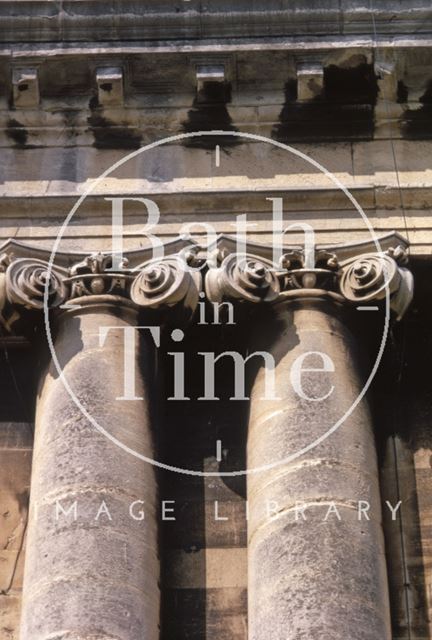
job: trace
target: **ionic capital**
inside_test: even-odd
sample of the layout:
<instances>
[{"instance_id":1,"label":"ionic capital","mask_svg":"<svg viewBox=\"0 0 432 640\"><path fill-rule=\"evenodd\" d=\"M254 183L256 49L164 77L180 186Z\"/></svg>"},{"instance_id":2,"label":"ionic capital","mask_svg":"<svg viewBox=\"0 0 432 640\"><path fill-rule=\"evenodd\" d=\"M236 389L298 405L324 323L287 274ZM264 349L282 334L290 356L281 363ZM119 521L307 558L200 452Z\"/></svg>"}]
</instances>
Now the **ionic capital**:
<instances>
[{"instance_id":1,"label":"ionic capital","mask_svg":"<svg viewBox=\"0 0 432 640\"><path fill-rule=\"evenodd\" d=\"M337 251L320 250L316 252L314 266L308 266L301 250L294 250L283 254L278 265L265 258L252 254L231 254L219 260L219 265L208 270L205 281L206 296L213 302L226 301L260 304L277 304L295 299L309 297L328 297L347 305L378 304L389 295L391 309L399 321L411 302L413 294L413 278L411 272L406 268L407 256L405 249L399 245L386 251L362 253L344 260L339 260Z\"/></svg>"},{"instance_id":2,"label":"ionic capital","mask_svg":"<svg viewBox=\"0 0 432 640\"><path fill-rule=\"evenodd\" d=\"M41 317L45 304L54 316L63 307L81 308L99 301L123 303L138 310L163 313L160 320L175 308L180 312L181 322L190 319L197 307L203 283L208 299L212 302L231 301L238 304L273 305L300 298L327 297L349 306L384 303L388 293L391 307L397 319L402 317L413 296L413 278L407 267L406 241L398 234L392 233L380 239L381 251L376 251L375 243L370 242L332 247L316 247L308 251L298 247L283 247L275 263L272 246L249 243L244 247L244 253L237 253L236 238L228 236L219 236L216 244L206 248L181 241L166 243L159 258L153 257L151 248L128 252L119 266L114 267L113 255L109 253L75 254L57 253L54 266L50 261L50 252L13 241L4 244L0 252L0 322L8 333L18 320Z\"/></svg>"},{"instance_id":3,"label":"ionic capital","mask_svg":"<svg viewBox=\"0 0 432 640\"><path fill-rule=\"evenodd\" d=\"M74 263L68 268L52 265L48 261L30 257L25 258L4 254L0 257L0 319L4 328L9 332L18 321L30 318L34 321L36 311L40 317L45 304L52 315L62 309L81 309L87 305L100 301L113 302L121 306L122 301L129 306L135 307L137 311L149 309L163 312L174 307L181 307L181 318L189 319L197 307L203 276L190 264L191 260L181 254L149 260L129 270L127 258L123 262L118 270L113 270L112 254L93 253Z\"/></svg>"}]
</instances>

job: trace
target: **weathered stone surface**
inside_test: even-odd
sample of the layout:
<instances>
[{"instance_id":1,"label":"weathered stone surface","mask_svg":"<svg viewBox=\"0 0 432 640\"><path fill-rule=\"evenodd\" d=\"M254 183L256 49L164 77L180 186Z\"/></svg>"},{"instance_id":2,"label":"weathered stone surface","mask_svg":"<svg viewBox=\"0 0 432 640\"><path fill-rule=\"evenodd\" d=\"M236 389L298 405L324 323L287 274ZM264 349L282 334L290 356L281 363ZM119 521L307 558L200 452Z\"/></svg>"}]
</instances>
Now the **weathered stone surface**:
<instances>
[{"instance_id":1,"label":"weathered stone surface","mask_svg":"<svg viewBox=\"0 0 432 640\"><path fill-rule=\"evenodd\" d=\"M21 636L22 640L44 640L48 637L71 638L88 637L95 634L105 638L136 639L144 630L147 638L157 638L159 619L159 568L156 511L157 494L153 467L124 451L95 429L80 412L51 364L42 382L37 411L30 516L25 574ZM123 328L136 324L136 313L119 300L117 304L95 300L94 305L67 311L60 321L55 346L60 365L71 388L91 415L114 437L143 455L153 456L153 434L149 401L153 354L151 345L145 341L141 345L146 355L143 376L136 381L136 394L144 399L125 402L116 401L123 389ZM144 500L148 516L141 522L129 517L128 506L135 500ZM99 327L115 327L107 337L105 346L100 346ZM58 503L66 510L76 502L77 518L71 511L67 516L58 510ZM103 502L109 512L107 516L105 509L97 516Z\"/></svg>"},{"instance_id":2,"label":"weathered stone surface","mask_svg":"<svg viewBox=\"0 0 432 640\"><path fill-rule=\"evenodd\" d=\"M430 4L427 0L366 2L362 0L231 2L101 0L3 0L0 4L0 195L0 242L11 237L50 250L61 223L90 181L130 150L165 136L202 127L255 132L292 145L322 163L359 201L378 235L394 229L409 237L416 275L429 263L431 240L431 89ZM271 245L272 233L268 197L282 196L287 221L313 222L319 245L370 239L370 232L340 190L315 168L279 150L270 155L256 144L223 145L220 168L215 166L214 147L170 146L107 178L98 195L90 197L67 230L61 249L83 252L109 251L111 243L110 213L102 196L133 193L153 197L162 210L158 232L164 240L176 237L183 222L210 222L218 233L233 233L234 216L247 213L249 240ZM362 409L353 416L354 430L338 432L337 447L317 450L329 464L309 460L287 468L287 482L276 477L257 499L269 492L286 507L299 495L311 499L337 494L344 522L326 523L327 539L320 521L324 506L311 507L309 524L282 518L269 525L269 543L251 547L264 566L275 567L272 574L257 573L256 586L278 589L281 563L266 561L276 551L283 560L289 547L295 559L286 574L293 599L287 605L298 613L306 607L298 583L311 595L321 590L328 599L326 615L349 628L344 638L368 638L370 620L376 621L386 608L382 591L369 609L363 599L356 612L339 607L343 600L376 591L382 565L381 542L368 551L364 540L380 540L376 477L363 472L375 464L372 438L359 439L356 427L369 429L369 419ZM75 429L52 422L51 453L38 454L46 484L38 489L61 492L67 505L80 486L81 518L60 528L52 527L49 501L39 509L47 534L34 539L32 581L67 573L70 565L87 575L94 561L101 569L90 595L101 604L105 626L122 623L128 605L141 612L144 597L137 594L150 587L136 567L143 557L133 553L149 538L155 540L155 530L126 520L128 498L147 477L137 464L121 456L115 462L102 442L90 435L74 408L69 412ZM247 635L244 485L233 482L171 478L165 497L177 500L178 522L165 523L167 561L162 638L244 640ZM411 326L410 371L392 397L398 414L400 397L411 407L404 412L406 431L393 452L386 450L382 497L403 498L403 524L385 521L395 640L428 640L431 613L430 396L407 390L418 362L429 381L431 345L414 346L430 329ZM17 640L23 553L19 549L25 517L24 490L28 488L31 409L25 417L15 391L2 386L2 409L14 405L0 432L0 443L11 449L0 453L0 502L12 513L0 524L0 554L0 590L15 576L8 595L0 595L0 640ZM175 444L174 461L206 469L222 424L224 442L244 428L243 419L227 404L223 411L174 411L163 432ZM93 600L84 586L53 580L39 598L41 617L30 624L61 623L63 612L53 610L64 598L69 614L81 598L84 615L93 616ZM200 79L201 102L196 96L197 68L223 67L223 104L208 103L210 75ZM101 544L95 544L93 525L99 484L111 487L105 496L121 533L100 517ZM126 216L127 250L148 244L141 231L146 217L138 206ZM373 517L358 540L353 494L371 497ZM322 601L315 600L308 618L307 640L320 633ZM71 378L80 390L89 385L88 364L79 365L73 355ZM110 461L100 474L96 464L86 476L83 468L93 461L86 449L91 444ZM285 615L285 597L265 601L272 623ZM111 368L121 346L90 373L95 377L109 374L119 382ZM108 412L104 397L88 395L114 428L126 435ZM326 551L337 538L336 565L325 565L318 543ZM261 505L251 512L251 526L261 528L267 517ZM111 569L131 590L110 585L106 597L100 585L109 583ZM70 469L66 464L69 455L60 439L85 462ZM280 439L289 448L306 435L299 422L294 436ZM316 63L314 82L295 70ZM102 69L111 68L112 91L103 87ZM143 424L142 416L130 410L122 413L133 424ZM431 292L423 295L419 315L426 315ZM29 355L24 367L41 369L39 359ZM214 500L228 521L214 521ZM234 464L239 465L244 444L239 436ZM58 379L48 381L50 395L62 387ZM8 351L0 369L11 377ZM309 552L320 572L299 556ZM131 628L142 624L138 614L129 619ZM387 631L380 628L373 640L383 640ZM290 234L290 241L302 243L302 234ZM76 640L75 630L65 632L65 640ZM354 465L338 457L341 447ZM350 582L346 569L362 576ZM347 374L347 383L355 387L358 379ZM343 344L336 334L324 341ZM223 331L216 339L218 345L228 338ZM125 626L110 632L121 638ZM348 625L357 614L355 630Z\"/></svg>"},{"instance_id":3,"label":"weathered stone surface","mask_svg":"<svg viewBox=\"0 0 432 640\"><path fill-rule=\"evenodd\" d=\"M266 336L256 336L253 348L270 350L277 362L276 373L280 381L276 393L280 400L264 400L264 369L260 368L253 385L248 440L248 467L254 469L267 465L277 465L271 469L251 474L248 478L249 519L249 636L251 640L290 638L350 638L374 640L391 638L389 605L376 457L370 415L364 400L338 429L310 451L288 463L284 460L326 433L346 412L361 391L362 385L353 339L337 316L337 311L318 299L294 302L284 308L268 323ZM296 358L310 351L326 353L334 362L334 373L303 373L304 394L319 397L327 394L331 385L335 387L330 396L321 402L312 402L300 399L289 382L291 368ZM370 505L370 520L359 520L357 502L363 500ZM304 517L296 511L297 503L309 505ZM256 507L263 500L273 505L270 512ZM340 519L333 513L326 516L332 504L336 506Z\"/></svg>"},{"instance_id":4,"label":"weathered stone surface","mask_svg":"<svg viewBox=\"0 0 432 640\"><path fill-rule=\"evenodd\" d=\"M245 589L226 587L222 589L209 589L205 590L187 589L167 591L164 612L164 622L160 639L169 640L180 633L191 640L199 640L205 637L217 638L221 640L244 640L247 633L247 625L246 606L247 594ZM174 609L179 612L177 618L171 618Z\"/></svg>"},{"instance_id":5,"label":"weathered stone surface","mask_svg":"<svg viewBox=\"0 0 432 640\"><path fill-rule=\"evenodd\" d=\"M420 517L418 500L421 483L416 483L416 472L411 447L401 439L400 435L391 435L386 440L381 473L381 489L383 504L383 520L386 543L386 551L389 580L393 633L395 638L402 639L411 637L428 638L428 617L426 609L427 589L425 582L425 570L428 564L423 561L423 550L427 545L428 534L422 539L422 527L420 522L425 520L422 513ZM395 518L387 507L388 501L394 507L398 506Z\"/></svg>"},{"instance_id":6,"label":"weathered stone surface","mask_svg":"<svg viewBox=\"0 0 432 640\"><path fill-rule=\"evenodd\" d=\"M306 3L270 0L266 3L256 3L252 6L244 0L203 4L195 0L180 4L174 13L171 3L166 0L136 3L132 1L118 0L110 5L111 10L101 11L100 5L91 0L78 2L71 0L58 7L46 0L41 0L36 3L20 0L13 2L4 2L2 8L3 33L2 40L8 42L20 40L35 41L71 40L75 41L121 39L131 40L177 38L217 37L221 39L236 37L341 34L350 36L371 31L371 7L361 0L349 0L345 2L310 0ZM406 33L427 32L427 23L430 18L430 4L425 0L403 7L394 0L387 0L372 8L374 18L381 33Z\"/></svg>"},{"instance_id":7,"label":"weathered stone surface","mask_svg":"<svg viewBox=\"0 0 432 640\"><path fill-rule=\"evenodd\" d=\"M284 202L285 222L308 221L315 227L318 244L342 243L369 238L371 234L364 221L342 191L317 169L275 147L270 153L275 164L265 162L265 152L270 145L244 144L223 155L219 174L209 180L215 151L185 149L180 145L145 153L130 166L106 179L105 183L111 195L134 193L152 198L160 208L159 234L164 238L176 237L183 224L202 221L203 211L217 233L234 233L235 216L247 213L248 237L261 243L271 240L271 204L266 198L281 196ZM358 201L378 235L393 230L409 236L412 254L427 257L431 231L429 214L431 195L428 161L431 151L431 142L395 141L375 141L351 144L302 145L297 148L320 162L344 184ZM98 151L91 149L67 150L42 149L9 150L2 153L1 168L4 180L0 210L2 218L0 238L18 237L21 241L50 248L62 223L75 203L88 177L93 178L122 156L124 152ZM111 245L111 208L99 191L84 201L66 229L59 249L109 250ZM125 248L135 248L150 241L141 232L148 217L144 207L138 203L127 203L125 207ZM295 242L301 241L301 234L293 232L291 236ZM191 229L198 239L202 230L197 226ZM20 165L20 181L12 168ZM398 171L396 175L393 148Z\"/></svg>"},{"instance_id":8,"label":"weathered stone surface","mask_svg":"<svg viewBox=\"0 0 432 640\"><path fill-rule=\"evenodd\" d=\"M25 536L27 524L31 460L31 451L29 447L13 448L12 444L17 444L5 438L1 443L0 452L0 599L0 637L5 640L17 640L18 636L25 547ZM0 433L4 434L4 430L0 428Z\"/></svg>"},{"instance_id":9,"label":"weathered stone surface","mask_svg":"<svg viewBox=\"0 0 432 640\"><path fill-rule=\"evenodd\" d=\"M33 359L34 353L29 347L29 343L23 339L6 340L0 340L0 385L1 391L0 414L0 638L7 640L18 640L22 585L26 538L25 533L27 524L33 438L32 411L33 402L32 369L27 363Z\"/></svg>"}]
</instances>

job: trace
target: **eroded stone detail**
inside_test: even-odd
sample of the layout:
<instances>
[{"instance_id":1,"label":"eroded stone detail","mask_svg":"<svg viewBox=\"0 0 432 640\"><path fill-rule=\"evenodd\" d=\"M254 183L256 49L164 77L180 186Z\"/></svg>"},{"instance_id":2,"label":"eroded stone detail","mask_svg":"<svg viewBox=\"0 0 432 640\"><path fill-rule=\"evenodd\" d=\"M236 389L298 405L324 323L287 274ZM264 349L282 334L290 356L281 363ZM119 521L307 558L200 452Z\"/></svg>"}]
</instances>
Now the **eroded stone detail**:
<instances>
[{"instance_id":1,"label":"eroded stone detail","mask_svg":"<svg viewBox=\"0 0 432 640\"><path fill-rule=\"evenodd\" d=\"M131 289L131 298L138 306L151 308L170 307L180 304L192 313L195 309L198 303L202 280L201 274L188 264L182 256L170 256L159 260L157 259L145 264L133 282Z\"/></svg>"},{"instance_id":2,"label":"eroded stone detail","mask_svg":"<svg viewBox=\"0 0 432 640\"><path fill-rule=\"evenodd\" d=\"M237 254L228 237L220 237L216 247L206 249L198 245L161 258L148 260L130 269L126 257L116 272L112 270L112 254L94 253L81 259L69 268L54 266L50 269L47 261L29 257L19 257L7 252L0 256L0 271L3 275L0 285L0 300L3 311L8 308L7 317L15 317L21 310L43 310L45 286L48 280L48 302L50 309L54 310L70 301L83 303L88 296L110 296L127 299L140 309L163 310L181 306L189 319L197 307L204 280L207 298L212 302L230 301L257 304L274 304L305 295L319 296L326 295L348 305L382 303L389 291L391 308L399 320L410 304L413 294L413 277L406 267L407 257L405 248L398 244L381 252L351 248L347 255L347 247L314 250L313 254L297 248L287 248L276 265L268 256L268 247L254 245L245 253Z\"/></svg>"},{"instance_id":3,"label":"eroded stone detail","mask_svg":"<svg viewBox=\"0 0 432 640\"><path fill-rule=\"evenodd\" d=\"M308 265L302 251L294 250L283 255L280 262L280 267L275 266L272 262L251 254L244 255L232 254L224 258L220 266L215 268L210 268L206 276L206 291L210 301L219 302L224 299L266 303L276 303L305 294L318 296L326 293L342 302L353 305L373 302L378 303L384 300L388 291L390 298L390 305L398 320L403 316L413 297L413 276L405 266L407 259L405 250L398 246L385 252L365 253L340 262L336 253L323 250L317 252L315 258L315 266Z\"/></svg>"},{"instance_id":4,"label":"eroded stone detail","mask_svg":"<svg viewBox=\"0 0 432 640\"><path fill-rule=\"evenodd\" d=\"M344 265L341 275L339 285L342 293L346 300L353 303L366 303L385 299L388 290L390 297L390 304L398 319L402 317L411 302L413 294L413 277L409 270L399 265L398 262L404 260L405 256L396 250L385 254L366 254Z\"/></svg>"},{"instance_id":5,"label":"eroded stone detail","mask_svg":"<svg viewBox=\"0 0 432 640\"><path fill-rule=\"evenodd\" d=\"M124 259L118 271L112 271L112 254L95 253L88 256L68 269L52 267L46 261L30 258L15 258L6 254L0 257L0 267L3 271L0 286L0 303L3 310L7 306L9 310L7 316L13 317L14 322L20 317L19 312L23 310L43 310L45 290L48 281L48 307L53 310L64 305L69 301L79 301L80 305L85 304L85 297L96 296L123 298L133 302L139 308L163 309L181 305L190 317L196 309L202 284L202 276L195 265L200 264L195 255L175 255L166 257L160 260L151 260L132 270L128 268L128 261Z\"/></svg>"},{"instance_id":6,"label":"eroded stone detail","mask_svg":"<svg viewBox=\"0 0 432 640\"><path fill-rule=\"evenodd\" d=\"M15 304L25 307L27 309L42 309L44 304L44 297L46 288L48 285L48 304L52 307L57 307L63 303L67 296L67 288L64 281L62 271L55 269L48 270L48 264L43 261L35 259L20 258L11 262L6 271L6 295L9 302Z\"/></svg>"},{"instance_id":7,"label":"eroded stone detail","mask_svg":"<svg viewBox=\"0 0 432 640\"><path fill-rule=\"evenodd\" d=\"M220 301L224 298L239 300L255 303L262 302L273 302L278 298L281 290L279 275L274 269L270 261L254 255L245 255L231 254L224 258L219 268L209 269L206 278L206 289L208 297L213 301Z\"/></svg>"},{"instance_id":8,"label":"eroded stone detail","mask_svg":"<svg viewBox=\"0 0 432 640\"><path fill-rule=\"evenodd\" d=\"M71 299L91 295L113 295L128 296L133 277L127 269L127 260L124 260L121 266L122 271L116 272L112 271L112 256L108 254L99 253L92 254L73 266L70 270L70 276L66 281L70 287L71 295Z\"/></svg>"},{"instance_id":9,"label":"eroded stone detail","mask_svg":"<svg viewBox=\"0 0 432 640\"><path fill-rule=\"evenodd\" d=\"M283 290L286 291L292 289L312 289L316 288L334 290L337 278L339 263L336 254L321 249L314 258L314 263L309 265L303 252L291 252L282 256L281 263L285 270Z\"/></svg>"}]
</instances>

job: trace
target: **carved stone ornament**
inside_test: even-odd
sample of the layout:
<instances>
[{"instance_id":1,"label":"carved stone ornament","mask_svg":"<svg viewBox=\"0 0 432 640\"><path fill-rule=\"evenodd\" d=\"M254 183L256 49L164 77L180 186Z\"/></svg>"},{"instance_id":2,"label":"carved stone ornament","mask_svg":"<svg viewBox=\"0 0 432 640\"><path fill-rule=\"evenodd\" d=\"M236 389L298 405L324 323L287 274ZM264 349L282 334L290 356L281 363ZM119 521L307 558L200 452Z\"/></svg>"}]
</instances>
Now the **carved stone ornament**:
<instances>
[{"instance_id":1,"label":"carved stone ornament","mask_svg":"<svg viewBox=\"0 0 432 640\"><path fill-rule=\"evenodd\" d=\"M71 299L92 295L116 295L125 297L129 297L130 286L134 277L129 270L127 270L128 261L124 258L119 271L111 271L112 263L112 254L104 254L99 252L87 256L81 261L75 264L70 270L70 276L65 282L70 286L71 294Z\"/></svg>"},{"instance_id":2,"label":"carved stone ornament","mask_svg":"<svg viewBox=\"0 0 432 640\"><path fill-rule=\"evenodd\" d=\"M219 302L226 298L254 303L267 302L274 302L279 296L281 289L278 274L271 261L253 255L231 254L224 258L220 267L209 270L206 276L206 292L209 299L215 302Z\"/></svg>"},{"instance_id":3,"label":"carved stone ornament","mask_svg":"<svg viewBox=\"0 0 432 640\"><path fill-rule=\"evenodd\" d=\"M177 255L149 261L141 267L131 286L131 300L139 306L154 309L162 307L170 307L180 304L191 313L196 309L202 284L202 277L200 273L188 264L182 256Z\"/></svg>"},{"instance_id":4,"label":"carved stone ornament","mask_svg":"<svg viewBox=\"0 0 432 640\"><path fill-rule=\"evenodd\" d=\"M7 268L5 277L6 295L8 301L12 304L16 304L22 306L27 309L32 309L39 310L43 309L45 290L48 285L48 296L47 298L49 307L56 307L60 305L65 301L68 292L64 282L64 276L63 272L55 268L50 271L46 262L41 260L28 258L21 258L13 260Z\"/></svg>"},{"instance_id":5,"label":"carved stone ornament","mask_svg":"<svg viewBox=\"0 0 432 640\"><path fill-rule=\"evenodd\" d=\"M379 239L382 252L374 251L376 244L370 241L327 247L286 247L277 265L273 261L273 248L264 244L247 243L245 253L237 254L236 238L222 235L209 247L194 245L184 240L163 245L169 254L153 260L148 249L130 251L120 266L114 272L112 255L107 253L79 254L58 253L55 266L50 270L48 266L50 252L44 249L27 246L15 240L10 240L3 244L0 251L0 322L9 329L22 309L43 310L45 286L48 286L48 305L52 310L70 300L84 302L87 296L104 296L123 297L130 300L138 307L151 310L181 308L189 319L197 307L205 273L205 289L208 299L213 302L227 300L257 304L273 304L299 297L327 296L350 305L384 302L388 291L392 309L399 320L410 303L413 293L413 277L405 266L407 261L407 243L399 234L392 232Z\"/></svg>"},{"instance_id":6,"label":"carved stone ornament","mask_svg":"<svg viewBox=\"0 0 432 640\"><path fill-rule=\"evenodd\" d=\"M283 255L278 269L271 261L254 255L246 254L242 255L232 254L224 258L219 267L209 269L206 275L205 287L208 298L215 303L224 300L237 300L256 303L274 303L305 295L310 296L327 294L334 298L352 305L365 303L382 301L389 293L391 309L395 312L397 320L401 318L412 300L413 292L413 278L411 272L402 265L406 263L406 251L399 246L386 252L368 253L339 262L336 251L317 251L314 260L315 266L307 265L301 251L292 251Z\"/></svg>"},{"instance_id":7,"label":"carved stone ornament","mask_svg":"<svg viewBox=\"0 0 432 640\"><path fill-rule=\"evenodd\" d=\"M180 306L187 317L191 317L197 306L202 285L202 277L195 265L200 263L196 260L195 251L148 261L131 270L127 268L127 260L124 260L118 271L112 271L112 254L95 253L85 257L70 268L56 267L49 268L48 261L30 258L16 258L12 255L6 254L0 255L0 300L1 308L0 322L9 330L19 317L22 309L42 311L44 304L45 290L48 286L47 302L50 309L55 309L66 302L79 299L81 307L87 296L106 296L125 297L140 307L153 309Z\"/></svg>"},{"instance_id":8,"label":"carved stone ornament","mask_svg":"<svg viewBox=\"0 0 432 640\"><path fill-rule=\"evenodd\" d=\"M312 265L308 266L305 258L303 252L291 252L282 256L281 263L285 270L284 290L294 289L333 289L336 281L339 267L338 260L336 254L321 250L314 255Z\"/></svg>"},{"instance_id":9,"label":"carved stone ornament","mask_svg":"<svg viewBox=\"0 0 432 640\"><path fill-rule=\"evenodd\" d=\"M397 314L397 319L401 318L412 300L414 286L413 277L409 270L398 265L395 259L388 254L366 254L342 266L342 272L340 280L340 289L343 296L349 301L356 304L382 300L389 294L391 308ZM398 252L388 252L398 257Z\"/></svg>"}]
</instances>

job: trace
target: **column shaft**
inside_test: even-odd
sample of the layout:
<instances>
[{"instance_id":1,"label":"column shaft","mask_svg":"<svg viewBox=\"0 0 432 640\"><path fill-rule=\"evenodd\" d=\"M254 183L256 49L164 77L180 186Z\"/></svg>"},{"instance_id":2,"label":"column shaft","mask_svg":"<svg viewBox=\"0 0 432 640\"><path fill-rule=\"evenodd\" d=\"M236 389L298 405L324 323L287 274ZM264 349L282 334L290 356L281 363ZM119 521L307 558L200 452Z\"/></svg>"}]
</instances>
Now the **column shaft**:
<instances>
[{"instance_id":1,"label":"column shaft","mask_svg":"<svg viewBox=\"0 0 432 640\"><path fill-rule=\"evenodd\" d=\"M391 636L387 581L375 445L370 416L366 401L362 401L339 429L309 451L289 462L284 462L269 470L248 475L249 527L249 640L369 640L389 640ZM297 301L279 308L264 332L261 326L253 347L271 352L276 360L277 400L263 400L265 376L262 367L256 376L251 395L251 412L248 439L248 468L254 468L280 461L303 448L327 431L347 410L363 386L353 340L332 304L320 299ZM304 400L296 392L290 376L295 360L307 352L327 353L334 365L334 372L303 372L301 376L302 391L307 397L322 398L334 387L327 399L320 401ZM323 368L322 357L309 355L302 368ZM369 520L364 516L359 520L359 500L370 504Z\"/></svg>"},{"instance_id":2,"label":"column shaft","mask_svg":"<svg viewBox=\"0 0 432 640\"><path fill-rule=\"evenodd\" d=\"M22 617L21 640L156 640L159 636L159 564L157 542L157 493L154 467L118 447L94 427L80 411L65 388L52 363L41 384L37 407L35 442L31 489L31 516L29 521ZM141 332L141 355L145 369L138 365L138 346L134 355L136 362L136 395L144 399L122 401L124 381L124 328L137 325L135 310L123 300L101 301L95 297L84 300L82 308L66 312L60 317L55 349L65 377L76 396L89 413L113 436L132 449L149 457L153 456L149 394L155 357L153 343ZM99 332L101 326L112 327L101 347ZM130 504L139 501L132 511L136 518L142 508L145 515L143 521L130 516ZM70 512L66 515L57 505Z\"/></svg>"}]
</instances>

